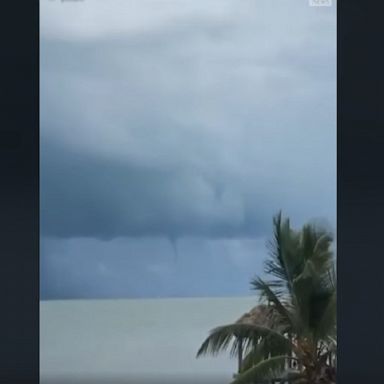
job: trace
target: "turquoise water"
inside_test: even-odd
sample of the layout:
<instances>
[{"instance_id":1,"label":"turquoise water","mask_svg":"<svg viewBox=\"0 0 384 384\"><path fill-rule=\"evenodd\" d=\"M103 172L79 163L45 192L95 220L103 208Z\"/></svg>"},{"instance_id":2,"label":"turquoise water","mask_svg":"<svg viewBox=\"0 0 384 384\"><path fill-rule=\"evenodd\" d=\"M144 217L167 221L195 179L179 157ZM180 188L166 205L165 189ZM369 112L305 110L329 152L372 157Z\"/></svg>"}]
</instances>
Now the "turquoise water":
<instances>
[{"instance_id":1,"label":"turquoise water","mask_svg":"<svg viewBox=\"0 0 384 384\"><path fill-rule=\"evenodd\" d=\"M85 300L45 301L40 303L40 359L41 383L85 383L89 384L138 383L228 383L236 369L236 360L225 355L215 358L211 357L199 359L195 358L196 352L210 329L216 326L232 322L257 303L255 297L238 298L149 299L141 300Z\"/></svg>"}]
</instances>

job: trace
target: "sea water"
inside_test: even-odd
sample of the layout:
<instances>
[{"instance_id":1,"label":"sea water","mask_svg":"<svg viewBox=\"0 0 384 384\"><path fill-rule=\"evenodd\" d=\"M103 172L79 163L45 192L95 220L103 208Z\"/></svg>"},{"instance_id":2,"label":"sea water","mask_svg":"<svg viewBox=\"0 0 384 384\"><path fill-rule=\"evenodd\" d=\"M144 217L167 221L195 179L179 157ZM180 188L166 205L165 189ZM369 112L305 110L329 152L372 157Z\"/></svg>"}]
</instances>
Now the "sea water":
<instances>
[{"instance_id":1,"label":"sea water","mask_svg":"<svg viewBox=\"0 0 384 384\"><path fill-rule=\"evenodd\" d=\"M207 357L196 359L196 352L210 330L217 326L233 322L258 303L255 297L243 298L200 298L156 299L81 300L41 301L40 306L40 383L45 384L51 383L60 384L109 384L182 383L186 384L199 383L229 383L236 371L236 359L230 359L228 353L215 357Z\"/></svg>"}]
</instances>

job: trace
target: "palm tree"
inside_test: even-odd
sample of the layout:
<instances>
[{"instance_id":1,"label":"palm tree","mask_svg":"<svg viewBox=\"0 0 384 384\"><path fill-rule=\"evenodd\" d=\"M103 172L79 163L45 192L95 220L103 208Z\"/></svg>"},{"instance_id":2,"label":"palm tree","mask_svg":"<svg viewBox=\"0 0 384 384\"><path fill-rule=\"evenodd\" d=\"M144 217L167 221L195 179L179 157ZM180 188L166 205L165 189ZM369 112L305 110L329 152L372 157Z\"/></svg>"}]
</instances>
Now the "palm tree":
<instances>
[{"instance_id":1,"label":"palm tree","mask_svg":"<svg viewBox=\"0 0 384 384\"><path fill-rule=\"evenodd\" d=\"M269 258L265 263L265 272L272 278L266 281L259 277L252 280L251 285L258 293L263 306L267 306L270 310L264 311L252 321L242 322L221 326L214 329L200 347L197 357L209 354L215 355L230 348L231 355L241 356L239 372L235 377L234 384L269 382L278 379L295 383L311 384L335 382L336 362L336 279L334 255L332 249L333 238L327 230L312 224L304 225L300 231L293 230L288 219L283 219L280 212L273 220L274 230L273 240L269 244Z\"/></svg>"}]
</instances>

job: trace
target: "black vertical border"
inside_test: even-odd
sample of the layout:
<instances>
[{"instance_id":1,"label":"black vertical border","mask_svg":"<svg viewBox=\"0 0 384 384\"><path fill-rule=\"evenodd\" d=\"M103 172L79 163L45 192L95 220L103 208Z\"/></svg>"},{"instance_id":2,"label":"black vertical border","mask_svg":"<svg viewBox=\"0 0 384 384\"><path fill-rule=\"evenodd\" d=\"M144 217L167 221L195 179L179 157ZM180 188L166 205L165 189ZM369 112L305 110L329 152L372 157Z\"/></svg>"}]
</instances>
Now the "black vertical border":
<instances>
[{"instance_id":1,"label":"black vertical border","mask_svg":"<svg viewBox=\"0 0 384 384\"><path fill-rule=\"evenodd\" d=\"M371 0L338 0L338 210L338 384L383 382L384 372L384 239L383 223L384 213L384 86L383 80L384 62L384 31L382 2Z\"/></svg>"},{"instance_id":2,"label":"black vertical border","mask_svg":"<svg viewBox=\"0 0 384 384\"><path fill-rule=\"evenodd\" d=\"M39 379L39 0L7 0L0 3L1 27L1 77L0 170L1 190L0 203L0 253L1 257L0 272L0 382L9 384L16 383L38 383Z\"/></svg>"}]
</instances>

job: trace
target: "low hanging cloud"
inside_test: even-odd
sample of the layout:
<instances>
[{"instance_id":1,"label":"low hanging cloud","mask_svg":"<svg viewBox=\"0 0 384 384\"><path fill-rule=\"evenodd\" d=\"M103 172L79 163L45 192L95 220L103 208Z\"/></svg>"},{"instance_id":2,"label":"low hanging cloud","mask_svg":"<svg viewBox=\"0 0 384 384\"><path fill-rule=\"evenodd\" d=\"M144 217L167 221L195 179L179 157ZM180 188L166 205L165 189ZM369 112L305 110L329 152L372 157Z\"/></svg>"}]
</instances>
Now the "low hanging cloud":
<instances>
[{"instance_id":1,"label":"low hanging cloud","mask_svg":"<svg viewBox=\"0 0 384 384\"><path fill-rule=\"evenodd\" d=\"M262 269L266 239L270 236L272 216L281 209L297 226L312 218L324 218L334 227L336 214L336 27L335 7L313 8L305 1L271 0L96 0L80 2L54 2L46 0L41 4L41 109L40 172L42 252L41 256L42 298L193 296L235 295L248 293L248 279Z\"/></svg>"},{"instance_id":2,"label":"low hanging cloud","mask_svg":"<svg viewBox=\"0 0 384 384\"><path fill-rule=\"evenodd\" d=\"M135 238L114 238L108 242L92 238L59 239L45 238L41 245L41 298L46 299L90 298L127 297L132 298L155 297L229 296L250 294L250 280L256 271L262 269L262 261L265 254L265 245L263 240L247 239L215 239L184 238L178 242L180 257L175 261L172 256L171 244L165 239L157 237Z\"/></svg>"},{"instance_id":3,"label":"low hanging cloud","mask_svg":"<svg viewBox=\"0 0 384 384\"><path fill-rule=\"evenodd\" d=\"M230 16L232 1L216 11L208 6L198 5L195 13L181 12L180 18L168 19L163 11L159 17L162 23L130 29L122 22L98 36L96 26L73 31L59 23L62 35L55 33L58 27L46 25L42 39L41 189L42 197L42 231L44 235L64 237L87 236L105 238L154 235L176 237L187 235L224 237L261 235L269 228L271 215L281 208L302 220L314 216L332 217L335 206L335 60L334 15L315 13L303 6L293 5L291 19L263 1L257 2L252 14L246 13L252 2L237 3L238 12ZM133 2L132 11L141 9L140 4Z\"/></svg>"}]
</instances>

